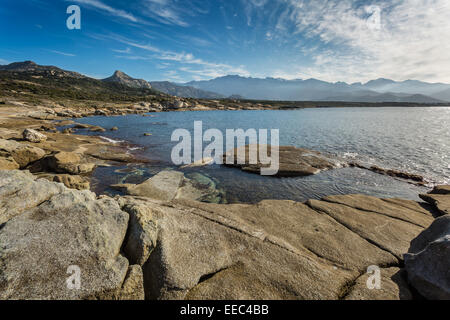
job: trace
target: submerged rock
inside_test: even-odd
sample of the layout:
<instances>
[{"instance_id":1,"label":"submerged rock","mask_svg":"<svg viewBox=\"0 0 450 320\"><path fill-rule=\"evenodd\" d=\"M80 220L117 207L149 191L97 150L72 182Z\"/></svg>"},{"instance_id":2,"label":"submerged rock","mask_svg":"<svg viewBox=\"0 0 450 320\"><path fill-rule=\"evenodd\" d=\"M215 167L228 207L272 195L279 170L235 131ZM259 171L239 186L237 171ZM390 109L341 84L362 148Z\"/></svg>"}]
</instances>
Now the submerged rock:
<instances>
[{"instance_id":1,"label":"submerged rock","mask_svg":"<svg viewBox=\"0 0 450 320\"><path fill-rule=\"evenodd\" d=\"M112 188L123 192L129 195L145 197L159 200L168 201L176 199L186 199L219 203L224 201L222 191L217 190L215 182L209 178L198 173L192 174L190 175L191 179L185 177L182 172L175 171L169 170L171 171L163 171L142 183L137 185L131 184L125 184L111 185Z\"/></svg>"}]
</instances>

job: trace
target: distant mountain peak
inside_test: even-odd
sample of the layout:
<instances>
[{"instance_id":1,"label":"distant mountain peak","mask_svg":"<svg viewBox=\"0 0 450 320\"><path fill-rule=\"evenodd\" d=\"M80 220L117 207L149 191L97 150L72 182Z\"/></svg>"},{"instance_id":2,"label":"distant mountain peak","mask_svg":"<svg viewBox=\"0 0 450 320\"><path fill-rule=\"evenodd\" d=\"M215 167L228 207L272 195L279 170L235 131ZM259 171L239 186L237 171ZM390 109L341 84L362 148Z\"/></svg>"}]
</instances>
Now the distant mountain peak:
<instances>
[{"instance_id":1,"label":"distant mountain peak","mask_svg":"<svg viewBox=\"0 0 450 320\"><path fill-rule=\"evenodd\" d=\"M125 73L119 70L116 70L112 76L108 78L102 80L102 81L107 82L111 82L120 83L120 84L135 88L142 88L151 89L152 87L150 83L145 80L141 79L135 79L131 77Z\"/></svg>"}]
</instances>

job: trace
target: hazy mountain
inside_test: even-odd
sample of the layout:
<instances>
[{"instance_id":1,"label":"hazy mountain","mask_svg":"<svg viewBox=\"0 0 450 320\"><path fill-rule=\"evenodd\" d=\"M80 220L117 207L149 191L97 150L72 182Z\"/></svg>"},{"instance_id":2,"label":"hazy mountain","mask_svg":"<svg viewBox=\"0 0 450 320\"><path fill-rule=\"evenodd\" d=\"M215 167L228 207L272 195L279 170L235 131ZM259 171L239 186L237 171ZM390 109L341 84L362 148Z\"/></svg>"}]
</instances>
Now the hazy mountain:
<instances>
[{"instance_id":1,"label":"hazy mountain","mask_svg":"<svg viewBox=\"0 0 450 320\"><path fill-rule=\"evenodd\" d=\"M102 80L102 81L107 82L114 82L118 83L134 88L142 88L151 89L152 87L150 83L145 80L141 79L135 79L129 76L121 71L115 71L115 73L110 77Z\"/></svg>"},{"instance_id":2,"label":"hazy mountain","mask_svg":"<svg viewBox=\"0 0 450 320\"><path fill-rule=\"evenodd\" d=\"M171 82L165 81L160 81L158 82L150 82L153 88L159 91L170 95L187 98L206 99L217 99L224 98L224 96L216 93L203 90L195 88L191 86L179 85Z\"/></svg>"},{"instance_id":3,"label":"hazy mountain","mask_svg":"<svg viewBox=\"0 0 450 320\"><path fill-rule=\"evenodd\" d=\"M450 101L448 97L450 85L438 83L434 84L411 80L400 82L387 79L379 79L368 82L364 84L360 83L348 84L344 82L331 83L314 79L303 80L299 79L293 80L289 80L270 78L261 79L257 78L249 78L232 75L218 78L206 81L193 81L185 84L199 89L217 92L226 96L239 95L248 99L267 100L315 101L333 101L386 102L394 102L437 103L443 100Z\"/></svg>"},{"instance_id":4,"label":"hazy mountain","mask_svg":"<svg viewBox=\"0 0 450 320\"><path fill-rule=\"evenodd\" d=\"M444 101L450 101L450 85L441 83L429 83L412 80L398 82L387 79L378 79L363 83L348 84L344 82L331 83L314 79L303 80L299 79L289 80L270 78L261 79L236 76L227 76L205 81L193 81L186 84L177 84L169 82L149 82L131 77L120 71L116 71L113 76L103 80L99 80L84 76L76 72L68 71L52 66L42 66L30 61L26 61L0 66L0 84L2 92L9 93L28 91L49 96L53 95L81 99L133 99L144 96L167 94L182 97L213 99L228 97L244 99L292 101L336 101L359 102L400 102L423 103L438 103Z\"/></svg>"}]
</instances>

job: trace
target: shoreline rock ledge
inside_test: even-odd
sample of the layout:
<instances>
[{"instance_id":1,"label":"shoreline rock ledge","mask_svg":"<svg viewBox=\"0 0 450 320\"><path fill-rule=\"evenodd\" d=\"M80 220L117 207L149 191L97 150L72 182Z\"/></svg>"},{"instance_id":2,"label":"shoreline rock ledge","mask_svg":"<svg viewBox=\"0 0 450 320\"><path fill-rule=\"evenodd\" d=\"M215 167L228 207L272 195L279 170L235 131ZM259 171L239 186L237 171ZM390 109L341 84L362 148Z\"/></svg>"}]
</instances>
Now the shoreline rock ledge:
<instances>
[{"instance_id":1,"label":"shoreline rock ledge","mask_svg":"<svg viewBox=\"0 0 450 320\"><path fill-rule=\"evenodd\" d=\"M127 299L190 299L195 300L284 299L331 300L346 299L371 300L384 299L416 299L417 293L426 298L446 298L448 293L448 270L448 240L448 222L448 214L436 220L441 214L433 200L429 204L399 199L382 199L360 195L332 196L304 203L268 200L255 204L213 204L181 199L152 199L145 196L97 197L93 192L68 189L62 184L40 179L25 171L0 171L0 299L100 299L104 300ZM382 290L369 290L366 285L368 266L380 267ZM68 273L75 265L80 271L80 290L74 290L66 283L74 274Z\"/></svg>"}]
</instances>

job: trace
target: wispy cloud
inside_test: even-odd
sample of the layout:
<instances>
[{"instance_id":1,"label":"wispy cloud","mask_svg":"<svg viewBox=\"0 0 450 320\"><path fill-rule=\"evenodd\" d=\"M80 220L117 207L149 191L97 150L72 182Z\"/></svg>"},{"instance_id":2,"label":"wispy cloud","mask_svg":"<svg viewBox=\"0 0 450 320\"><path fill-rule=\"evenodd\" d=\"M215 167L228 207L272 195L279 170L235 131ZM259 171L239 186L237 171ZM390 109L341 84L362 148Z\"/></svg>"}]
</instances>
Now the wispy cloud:
<instances>
[{"instance_id":1,"label":"wispy cloud","mask_svg":"<svg viewBox=\"0 0 450 320\"><path fill-rule=\"evenodd\" d=\"M137 18L132 14L123 10L111 7L111 6L106 4L99 0L67 0L65 1L70 1L73 3L83 4L108 13L109 14L126 19L133 22L138 22L138 18Z\"/></svg>"},{"instance_id":2,"label":"wispy cloud","mask_svg":"<svg viewBox=\"0 0 450 320\"><path fill-rule=\"evenodd\" d=\"M121 54L114 57L130 60L138 60L147 61L154 60L174 62L180 64L181 66L179 70L205 79L213 77L223 76L229 74L238 74L244 76L251 75L244 66L239 66L237 67L222 63L211 62L200 58L195 57L193 53L180 52L176 52L168 50L164 50L147 43L140 43L136 41L128 39L119 35L112 34L114 35L91 35L91 37L98 39L108 39L119 42L128 46L150 52L150 55ZM194 65L198 68L186 67L189 65Z\"/></svg>"},{"instance_id":3,"label":"wispy cloud","mask_svg":"<svg viewBox=\"0 0 450 320\"><path fill-rule=\"evenodd\" d=\"M50 52L60 55L71 57L75 57L76 55L71 53L61 52L63 51L51 50L47 50Z\"/></svg>"},{"instance_id":4,"label":"wispy cloud","mask_svg":"<svg viewBox=\"0 0 450 320\"><path fill-rule=\"evenodd\" d=\"M169 0L145 0L143 3L145 10L146 15L153 18L161 23L171 25L176 25L186 27L189 25L181 16L183 11L179 9L176 3Z\"/></svg>"},{"instance_id":5,"label":"wispy cloud","mask_svg":"<svg viewBox=\"0 0 450 320\"><path fill-rule=\"evenodd\" d=\"M129 48L127 48L123 50L119 49L112 49L113 52L124 54L128 54L131 53L131 49Z\"/></svg>"},{"instance_id":6,"label":"wispy cloud","mask_svg":"<svg viewBox=\"0 0 450 320\"><path fill-rule=\"evenodd\" d=\"M321 44L312 52L313 64L295 73L291 71L293 77L303 76L320 77L326 80L337 80L345 77L347 81L367 80L381 76L400 80L412 78L426 80L450 81L450 48L450 12L450 2L446 0L414 0L380 1L374 2L380 9L381 24L379 28L371 28L368 23L370 15L367 9L368 2L345 0L313 1L298 0L282 0L288 5L282 19L278 23L278 32L288 29L290 24L295 26L296 35L316 40Z\"/></svg>"}]
</instances>

